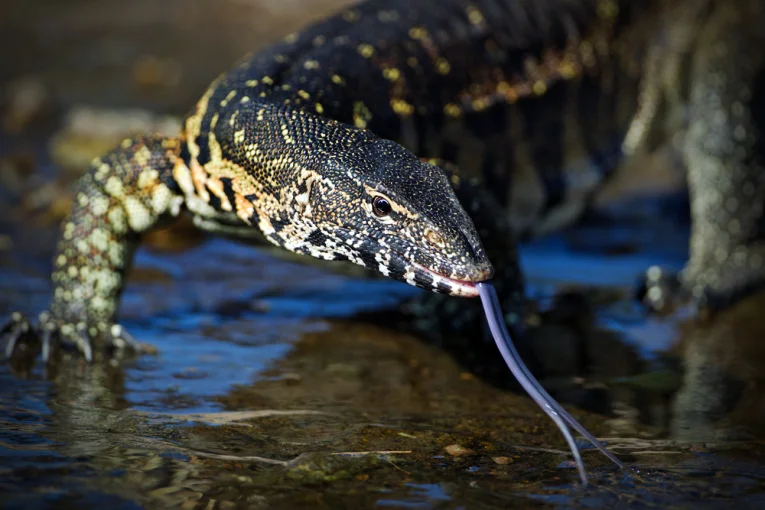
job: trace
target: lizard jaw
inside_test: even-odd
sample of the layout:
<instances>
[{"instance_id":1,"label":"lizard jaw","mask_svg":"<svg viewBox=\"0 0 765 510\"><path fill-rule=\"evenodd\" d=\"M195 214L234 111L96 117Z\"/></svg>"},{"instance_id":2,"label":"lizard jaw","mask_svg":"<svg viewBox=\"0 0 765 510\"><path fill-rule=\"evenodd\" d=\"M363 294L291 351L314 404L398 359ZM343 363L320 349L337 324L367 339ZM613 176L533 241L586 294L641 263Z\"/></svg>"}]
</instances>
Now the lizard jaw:
<instances>
[{"instance_id":1,"label":"lizard jaw","mask_svg":"<svg viewBox=\"0 0 765 510\"><path fill-rule=\"evenodd\" d=\"M457 279L432 270L404 255L398 250L391 249L388 244L382 244L376 239L369 236L361 236L360 240L352 236L352 230L340 227L337 231L340 242L349 246L353 249L342 253L346 259L399 281L436 293L472 298L479 297L479 293L476 283L485 282L491 279L493 275L493 269L489 263L486 268L478 268L474 271L470 271L469 280ZM362 253L375 253L374 257L363 257ZM359 250L360 245L364 248Z\"/></svg>"},{"instance_id":2,"label":"lizard jaw","mask_svg":"<svg viewBox=\"0 0 765 510\"><path fill-rule=\"evenodd\" d=\"M454 279L435 272L415 262L411 262L415 267L428 274L433 279L432 284L433 290L444 286L448 288L448 294L451 295L465 297L479 297L479 292L474 282Z\"/></svg>"}]
</instances>

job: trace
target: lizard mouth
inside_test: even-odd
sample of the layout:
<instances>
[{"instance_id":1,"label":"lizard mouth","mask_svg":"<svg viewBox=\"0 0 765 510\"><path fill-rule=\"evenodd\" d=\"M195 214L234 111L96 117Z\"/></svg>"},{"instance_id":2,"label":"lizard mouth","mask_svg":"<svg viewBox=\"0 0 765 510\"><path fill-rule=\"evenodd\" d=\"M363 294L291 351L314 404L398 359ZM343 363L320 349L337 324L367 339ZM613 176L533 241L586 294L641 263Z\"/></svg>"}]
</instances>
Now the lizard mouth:
<instances>
[{"instance_id":1,"label":"lizard mouth","mask_svg":"<svg viewBox=\"0 0 765 510\"><path fill-rule=\"evenodd\" d=\"M486 267L477 266L471 270L466 270L466 279L457 279L435 271L413 260L387 245L381 243L376 239L368 236L364 237L362 243L354 242L352 237L348 235L349 239L343 239L354 248L358 249L360 244L365 245L366 252L377 253L372 260L360 256L350 257L352 261L386 276L429 291L449 295L474 298L480 295L476 284L490 280L493 275L493 269L489 263Z\"/></svg>"},{"instance_id":2,"label":"lizard mouth","mask_svg":"<svg viewBox=\"0 0 765 510\"><path fill-rule=\"evenodd\" d=\"M435 272L415 262L412 262L413 266L427 275L432 279L432 286L435 291L452 295L466 297L479 297L479 292L474 282L465 280L458 280Z\"/></svg>"},{"instance_id":3,"label":"lizard mouth","mask_svg":"<svg viewBox=\"0 0 765 510\"><path fill-rule=\"evenodd\" d=\"M493 275L493 269L490 264L485 268L477 266L466 271L465 279L458 279L430 269L426 266L407 257L395 250L388 249L389 258L388 269L384 274L414 286L437 293L463 297L475 298L480 296L479 291L475 284L490 280Z\"/></svg>"}]
</instances>

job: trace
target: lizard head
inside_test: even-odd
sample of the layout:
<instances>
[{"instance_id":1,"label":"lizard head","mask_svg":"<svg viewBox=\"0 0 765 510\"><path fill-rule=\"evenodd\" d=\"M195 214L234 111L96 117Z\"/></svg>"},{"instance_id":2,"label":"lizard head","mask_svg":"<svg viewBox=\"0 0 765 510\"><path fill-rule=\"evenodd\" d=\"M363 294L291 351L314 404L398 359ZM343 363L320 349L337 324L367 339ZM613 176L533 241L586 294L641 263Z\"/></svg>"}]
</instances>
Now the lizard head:
<instances>
[{"instance_id":1,"label":"lizard head","mask_svg":"<svg viewBox=\"0 0 765 510\"><path fill-rule=\"evenodd\" d=\"M321 161L314 161L298 178L297 192L289 198L294 215L291 220L293 234L299 231L303 235L291 235L299 242L283 244L289 249L327 260L348 260L389 277L434 292L473 297L479 295L474 283L490 279L493 275L493 268L487 257L473 222L460 204L443 170L421 161L400 145L367 133L357 133L356 142L328 151Z\"/></svg>"}]
</instances>

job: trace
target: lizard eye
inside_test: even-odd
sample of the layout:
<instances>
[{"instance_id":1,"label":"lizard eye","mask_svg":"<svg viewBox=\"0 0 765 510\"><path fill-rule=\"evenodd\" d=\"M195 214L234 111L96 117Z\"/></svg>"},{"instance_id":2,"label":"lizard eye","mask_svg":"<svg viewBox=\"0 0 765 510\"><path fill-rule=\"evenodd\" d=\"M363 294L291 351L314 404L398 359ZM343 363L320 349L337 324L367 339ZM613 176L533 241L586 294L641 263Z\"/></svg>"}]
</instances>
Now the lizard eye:
<instances>
[{"instance_id":1,"label":"lizard eye","mask_svg":"<svg viewBox=\"0 0 765 510\"><path fill-rule=\"evenodd\" d=\"M391 204L387 199L381 196L376 196L373 200L372 205L374 214L379 217L387 216L391 212L392 208Z\"/></svg>"}]
</instances>

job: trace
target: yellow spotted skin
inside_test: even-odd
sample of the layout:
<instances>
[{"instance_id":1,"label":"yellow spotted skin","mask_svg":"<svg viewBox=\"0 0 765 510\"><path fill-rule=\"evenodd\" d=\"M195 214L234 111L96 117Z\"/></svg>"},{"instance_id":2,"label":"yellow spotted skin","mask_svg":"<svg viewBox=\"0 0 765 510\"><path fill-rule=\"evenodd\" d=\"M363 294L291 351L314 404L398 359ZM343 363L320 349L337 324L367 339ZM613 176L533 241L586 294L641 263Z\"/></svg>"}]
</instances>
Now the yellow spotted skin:
<instances>
[{"instance_id":1,"label":"yellow spotted skin","mask_svg":"<svg viewBox=\"0 0 765 510\"><path fill-rule=\"evenodd\" d=\"M64 223L55 259L53 302L42 326L64 338L82 339L115 332L116 312L125 274L142 232L186 210L201 229L243 235L257 234L285 249L328 260L348 260L390 277L441 294L475 296L471 283L493 277L509 311L522 300L523 280L518 269L513 240L515 235L538 235L574 221L586 207L589 199L624 156L650 147L657 136L671 129L684 135L681 153L687 166L693 219L690 261L682 277L686 288L700 301L723 303L765 282L765 175L763 171L765 103L763 43L764 9L760 0L368 0L249 56L213 82L186 119L183 131L174 139L148 138L129 140L98 160L78 183L73 210ZM469 322L456 305L438 305L453 322Z\"/></svg>"},{"instance_id":2,"label":"yellow spotted skin","mask_svg":"<svg viewBox=\"0 0 765 510\"><path fill-rule=\"evenodd\" d=\"M52 278L54 293L50 311L52 319L61 330L61 335L70 336L82 331L93 337L108 333L113 323L124 282L125 272L128 268L140 235L158 224L160 219L179 215L184 202L172 177L180 147L179 140L146 137L123 141L114 151L94 160L90 169L75 185L73 209L62 225L61 234L53 264Z\"/></svg>"}]
</instances>

